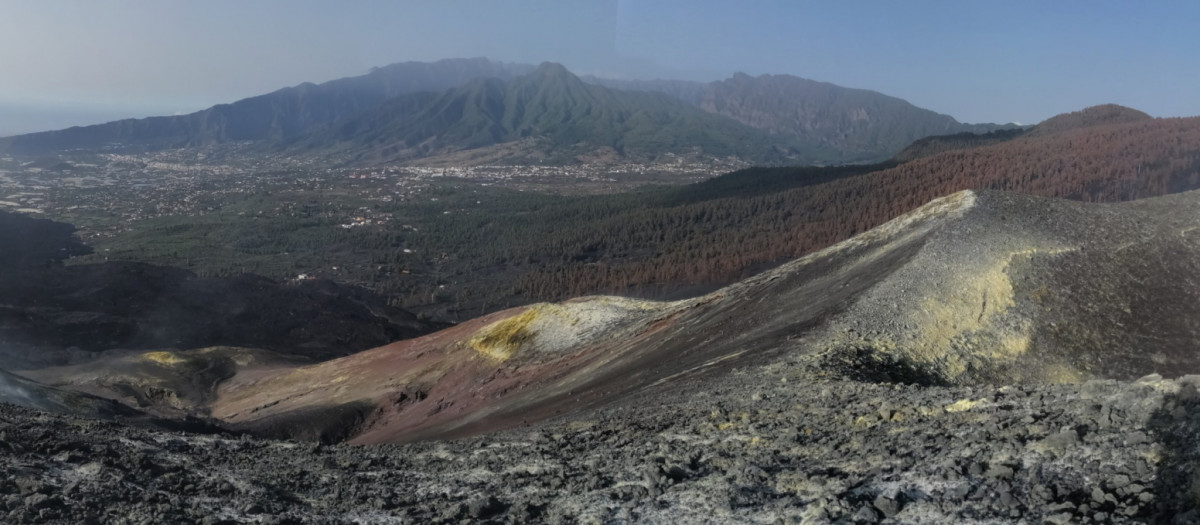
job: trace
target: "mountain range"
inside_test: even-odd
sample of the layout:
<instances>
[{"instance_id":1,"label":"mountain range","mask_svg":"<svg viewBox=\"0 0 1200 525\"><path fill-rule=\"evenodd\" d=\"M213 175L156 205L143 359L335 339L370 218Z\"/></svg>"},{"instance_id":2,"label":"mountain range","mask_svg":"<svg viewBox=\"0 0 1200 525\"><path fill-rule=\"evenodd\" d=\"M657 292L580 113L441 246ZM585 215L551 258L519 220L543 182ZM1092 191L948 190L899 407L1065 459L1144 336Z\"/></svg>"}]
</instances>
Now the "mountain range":
<instances>
[{"instance_id":1,"label":"mountain range","mask_svg":"<svg viewBox=\"0 0 1200 525\"><path fill-rule=\"evenodd\" d=\"M70 149L139 148L173 148L248 141L276 141L302 134L317 126L358 115L393 97L414 92L437 92L455 87L480 77L506 79L532 71L532 66L500 63L484 59L451 59L430 63L406 62L373 69L366 75L337 79L319 84L305 83L184 115L121 120L103 124L21 135L0 140L0 146L14 152L39 153Z\"/></svg>"},{"instance_id":2,"label":"mountain range","mask_svg":"<svg viewBox=\"0 0 1200 525\"><path fill-rule=\"evenodd\" d=\"M777 135L801 137L815 147L823 147L849 155L857 155L859 160L878 160L896 152L922 137L961 133L973 134L1019 127L988 124L963 124L951 117L917 107L906 101L870 90L849 88L789 75L762 75L755 77L739 72L728 79L706 83L669 80L614 80L585 76L588 81L616 89L663 92L712 113L729 117L749 126Z\"/></svg>"},{"instance_id":3,"label":"mountain range","mask_svg":"<svg viewBox=\"0 0 1200 525\"><path fill-rule=\"evenodd\" d=\"M511 149L500 153L508 160L525 156L527 161L569 162L576 157L613 155L621 158L652 159L666 152L751 159L757 162L780 163L792 158L833 159L839 154L835 151L799 151L801 141L777 136L702 110L661 93L613 90L585 83L558 64L545 63L529 74L504 81L494 78L481 78L437 95L423 93L393 98L371 111L332 127L329 132L309 134L299 145L298 151L311 151L331 144L364 154L372 161L410 160L459 151L505 146Z\"/></svg>"},{"instance_id":4,"label":"mountain range","mask_svg":"<svg viewBox=\"0 0 1200 525\"><path fill-rule=\"evenodd\" d=\"M842 87L786 75L737 76L708 84L682 81L618 81L587 77L587 83L556 64L531 65L498 63L485 59L449 59L431 63L408 62L377 68L366 75L292 87L185 115L126 120L0 139L0 151L21 154L42 154L56 151L110 149L137 150L251 143L271 149L359 163L418 162L427 159L472 163L501 161L566 163L610 159L647 160L669 154L708 157L736 157L755 163L840 163L882 160L919 138L931 135L964 132L983 132L1012 126L970 125L876 92ZM471 157L458 152L481 150Z\"/></svg>"}]
</instances>

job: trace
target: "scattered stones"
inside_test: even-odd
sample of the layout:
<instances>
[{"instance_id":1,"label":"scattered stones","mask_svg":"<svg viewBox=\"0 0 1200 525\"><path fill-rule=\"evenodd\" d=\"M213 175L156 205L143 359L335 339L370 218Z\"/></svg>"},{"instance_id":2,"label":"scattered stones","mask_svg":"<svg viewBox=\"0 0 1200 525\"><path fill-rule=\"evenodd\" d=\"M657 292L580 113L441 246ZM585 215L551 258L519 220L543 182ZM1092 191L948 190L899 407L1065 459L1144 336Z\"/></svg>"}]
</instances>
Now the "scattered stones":
<instances>
[{"instance_id":1,"label":"scattered stones","mask_svg":"<svg viewBox=\"0 0 1200 525\"><path fill-rule=\"evenodd\" d=\"M875 508L882 512L885 517L892 517L899 513L901 508L899 503L893 499L885 497L881 495L874 500L873 504Z\"/></svg>"},{"instance_id":2,"label":"scattered stones","mask_svg":"<svg viewBox=\"0 0 1200 525\"><path fill-rule=\"evenodd\" d=\"M300 443L221 435L193 435L45 414L0 404L6 443L21 443L21 451L0 447L0 523L347 523L351 522L638 523L750 522L817 523L1078 523L1185 522L1196 503L1190 491L1200 458L1193 437L1200 434L1200 406L1175 401L1173 381L1006 387L913 387L851 382L777 382L756 401L747 396L697 396L683 388L659 392L655 405L610 407L587 413L590 425L572 425L569 419L473 439L368 447ZM736 374L712 388L738 392L738 381L762 386L761 378ZM987 400L959 413L941 408L960 399ZM1114 415L1107 426L1095 425L1098 404Z\"/></svg>"},{"instance_id":3,"label":"scattered stones","mask_svg":"<svg viewBox=\"0 0 1200 525\"><path fill-rule=\"evenodd\" d=\"M864 505L852 516L852 520L858 523L877 523L879 519L878 513L869 506Z\"/></svg>"}]
</instances>

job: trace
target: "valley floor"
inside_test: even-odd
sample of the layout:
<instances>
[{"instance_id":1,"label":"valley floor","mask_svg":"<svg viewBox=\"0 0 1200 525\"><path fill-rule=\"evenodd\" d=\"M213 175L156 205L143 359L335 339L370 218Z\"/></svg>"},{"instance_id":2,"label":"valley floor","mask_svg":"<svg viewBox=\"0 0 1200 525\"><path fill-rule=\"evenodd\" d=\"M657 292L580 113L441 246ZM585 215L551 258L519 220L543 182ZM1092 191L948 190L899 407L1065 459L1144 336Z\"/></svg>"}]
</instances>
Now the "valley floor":
<instances>
[{"instance_id":1,"label":"valley floor","mask_svg":"<svg viewBox=\"0 0 1200 525\"><path fill-rule=\"evenodd\" d=\"M669 390L652 404L617 403L584 416L465 440L365 447L273 441L226 435L181 434L115 423L48 415L0 404L0 520L9 523L873 523L1194 523L1197 515L1197 450L1192 439L1200 430L1200 377L1166 380L1153 376L1134 382L1092 381L1081 384L989 387L924 387L839 381L800 383L783 381L784 374L742 370L718 381L707 392Z\"/></svg>"}]
</instances>

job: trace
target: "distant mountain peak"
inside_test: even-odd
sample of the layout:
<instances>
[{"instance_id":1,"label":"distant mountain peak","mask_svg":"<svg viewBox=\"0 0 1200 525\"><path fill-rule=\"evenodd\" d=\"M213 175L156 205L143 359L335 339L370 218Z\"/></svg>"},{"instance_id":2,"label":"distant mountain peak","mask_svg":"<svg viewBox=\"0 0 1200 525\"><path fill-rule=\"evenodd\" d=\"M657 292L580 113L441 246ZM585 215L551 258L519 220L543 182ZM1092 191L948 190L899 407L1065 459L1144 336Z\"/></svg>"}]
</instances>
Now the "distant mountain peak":
<instances>
[{"instance_id":1,"label":"distant mountain peak","mask_svg":"<svg viewBox=\"0 0 1200 525\"><path fill-rule=\"evenodd\" d=\"M532 74L548 74L570 76L574 76L566 67L559 63L546 61L538 65Z\"/></svg>"},{"instance_id":2,"label":"distant mountain peak","mask_svg":"<svg viewBox=\"0 0 1200 525\"><path fill-rule=\"evenodd\" d=\"M543 62L528 74L516 77L513 79L519 82L544 84L547 85L559 85L563 84L576 85L583 87L588 86L582 80L571 72L561 64L552 62Z\"/></svg>"}]
</instances>

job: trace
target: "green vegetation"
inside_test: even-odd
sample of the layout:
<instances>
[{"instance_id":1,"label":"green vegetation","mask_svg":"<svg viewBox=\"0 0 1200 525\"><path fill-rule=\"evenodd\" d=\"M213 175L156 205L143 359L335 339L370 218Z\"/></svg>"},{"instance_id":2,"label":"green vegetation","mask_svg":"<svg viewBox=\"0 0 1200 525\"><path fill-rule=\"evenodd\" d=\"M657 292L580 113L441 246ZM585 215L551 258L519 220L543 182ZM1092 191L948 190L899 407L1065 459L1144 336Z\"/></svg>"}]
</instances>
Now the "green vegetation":
<instances>
[{"instance_id":1,"label":"green vegetation","mask_svg":"<svg viewBox=\"0 0 1200 525\"><path fill-rule=\"evenodd\" d=\"M476 80L436 96L424 93L393 98L372 111L297 141L291 148L298 152L330 150L349 152L360 160L383 161L418 158L454 151L480 148L525 140L538 140L538 146L529 152L518 148L508 159L571 163L578 155L589 155L603 149L631 158L654 158L665 153L682 154L698 153L715 157L737 157L762 163L779 163L795 157L810 162L831 162L843 157L834 149L803 145L796 137L775 136L660 93L616 91L583 82L560 65L546 63L528 75L505 81L492 78Z\"/></svg>"},{"instance_id":2,"label":"green vegetation","mask_svg":"<svg viewBox=\"0 0 1200 525\"><path fill-rule=\"evenodd\" d=\"M343 186L328 190L265 192L231 197L213 211L199 216L170 216L141 220L130 232L94 241L98 253L75 261L136 260L184 267L211 277L251 272L286 280L302 274L318 275L370 287L393 298L393 304L460 319L508 306L598 292L668 295L692 286L705 286L737 276L746 265L776 263L792 252L761 253L761 247L736 256L747 240L760 243L788 228L797 226L777 192L878 170L886 165L830 168L751 168L689 186L655 188L613 195L562 197L459 182L434 185L410 201L374 202ZM343 227L355 215L388 218L384 224ZM72 217L83 224L92 224L97 218ZM721 270L710 267L716 259L727 261Z\"/></svg>"},{"instance_id":3,"label":"green vegetation","mask_svg":"<svg viewBox=\"0 0 1200 525\"><path fill-rule=\"evenodd\" d=\"M598 293L664 298L703 292L846 239L939 197L962 189L986 188L1089 201L1120 201L1200 188L1200 119L1170 119L1083 128L1042 137L1022 137L982 147L954 150L905 163L825 168L752 168L686 187L654 188L613 195L561 197L464 182L429 183L402 199L382 200L380 192L395 191L391 181L371 191L344 181L318 189L232 194L212 211L195 217L163 217L136 221L133 231L95 241L95 258L133 259L183 266L210 276L246 272L287 279L304 272L367 286L389 297L394 304L439 317L463 319L510 306Z\"/></svg>"}]
</instances>

